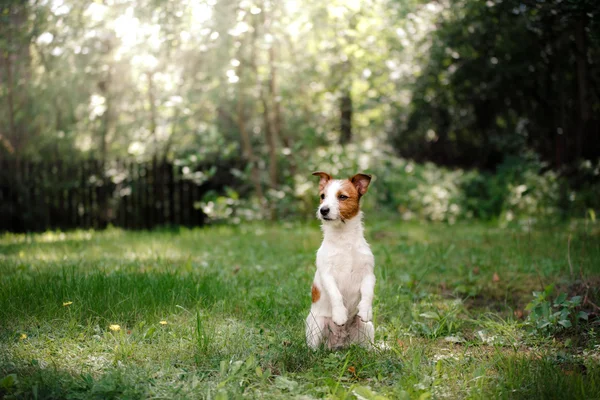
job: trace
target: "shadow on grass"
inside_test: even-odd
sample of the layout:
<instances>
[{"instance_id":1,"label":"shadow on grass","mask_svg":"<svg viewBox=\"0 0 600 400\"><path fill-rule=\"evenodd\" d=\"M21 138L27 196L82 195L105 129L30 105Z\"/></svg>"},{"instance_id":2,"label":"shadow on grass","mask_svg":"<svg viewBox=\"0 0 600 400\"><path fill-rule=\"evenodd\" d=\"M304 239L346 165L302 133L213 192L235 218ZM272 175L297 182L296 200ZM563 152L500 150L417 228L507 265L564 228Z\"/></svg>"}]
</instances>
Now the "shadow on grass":
<instances>
[{"instance_id":1,"label":"shadow on grass","mask_svg":"<svg viewBox=\"0 0 600 400\"><path fill-rule=\"evenodd\" d=\"M296 281L288 280L278 285L269 284L264 274L273 274L273 271L244 271L234 274L229 271L217 271L191 268L182 272L181 268L170 271L145 271L135 266L91 271L73 266L63 268L61 272L28 270L12 273L0 280L0 335L14 335L15 330L20 330L46 323L55 327L61 324L77 323L85 326L118 324L132 326L138 321L157 322L162 316L189 311L193 316L198 309L208 311L215 317L225 318L230 316L243 321L251 326L269 325L276 326L296 319L307 307L309 296L298 296Z\"/></svg>"},{"instance_id":2,"label":"shadow on grass","mask_svg":"<svg viewBox=\"0 0 600 400\"><path fill-rule=\"evenodd\" d=\"M87 373L73 373L54 366L25 365L23 360L12 360L23 366L17 368L11 362L0 365L0 398L36 398L43 399L82 398L100 398L104 399L123 398L146 398L155 396L171 398L188 396L203 397L220 381L227 382L226 376L220 376L218 370L209 371L193 367L162 374L159 366L146 368L130 365L109 367L94 375ZM563 363L551 358L532 358L521 356L499 356L483 387L471 380L472 385L466 389L470 398L539 399L594 399L600 397L600 370L597 364ZM344 387L353 383L374 384L373 378L379 376L374 390L399 393L404 391L415 394L411 381L403 381L401 375L411 373L403 370L417 367L408 365L404 368L399 360L393 361L391 354L377 354L354 349L332 353L326 352L310 353L300 352L291 350L292 354L304 354L307 358L298 371L273 369L272 377L265 381L251 373L244 376L244 385L240 386L237 381L230 383L238 394L244 395L245 387L261 385L261 393L268 393L276 384L276 376L296 372L294 379L310 391L311 384L318 385L334 385L344 368L352 367L353 374L345 373ZM282 348L282 361L290 367L290 361L296 365L299 360L287 360ZM257 357L258 364L264 366L270 362Z\"/></svg>"},{"instance_id":3,"label":"shadow on grass","mask_svg":"<svg viewBox=\"0 0 600 400\"><path fill-rule=\"evenodd\" d=\"M540 357L508 356L502 356L496 364L497 380L483 391L500 398L518 399L600 399L600 367L597 362L577 360L566 361L547 356Z\"/></svg>"},{"instance_id":4,"label":"shadow on grass","mask_svg":"<svg viewBox=\"0 0 600 400\"><path fill-rule=\"evenodd\" d=\"M0 369L0 381L5 382L0 389L0 398L37 399L80 399L89 398L100 399L147 398L150 393L153 379L148 372L137 368L109 368L101 374L95 377L88 373L76 374L54 367L42 368L33 366L20 368L13 368L5 366Z\"/></svg>"},{"instance_id":5,"label":"shadow on grass","mask_svg":"<svg viewBox=\"0 0 600 400\"><path fill-rule=\"evenodd\" d=\"M74 318L84 324L89 318L125 323L132 322L141 317L152 316L158 312L173 311L174 306L207 308L220 301L229 300L238 296L241 289L234 279L224 280L218 273L190 274L183 276L177 273L160 272L95 272L88 274L66 271L62 274L48 273L39 273L29 274L25 277L12 276L4 279L0 296L0 325L5 327L16 322L20 319L34 318L38 320L49 320L57 318ZM66 302L73 302L67 307L62 304Z\"/></svg>"}]
</instances>

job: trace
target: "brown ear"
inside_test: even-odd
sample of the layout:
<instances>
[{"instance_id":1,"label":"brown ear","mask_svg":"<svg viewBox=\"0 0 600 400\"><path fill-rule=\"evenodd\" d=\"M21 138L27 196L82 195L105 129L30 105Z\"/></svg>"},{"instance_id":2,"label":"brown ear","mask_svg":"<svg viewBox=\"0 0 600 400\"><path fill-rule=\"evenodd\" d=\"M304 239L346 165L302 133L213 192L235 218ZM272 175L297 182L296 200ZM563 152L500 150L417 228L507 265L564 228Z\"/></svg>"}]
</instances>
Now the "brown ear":
<instances>
[{"instance_id":1,"label":"brown ear","mask_svg":"<svg viewBox=\"0 0 600 400\"><path fill-rule=\"evenodd\" d=\"M319 188L320 192L324 188L328 181L332 179L332 177L328 174L324 172L319 171L311 173L314 176L319 176L320 178L319 184Z\"/></svg>"},{"instance_id":2,"label":"brown ear","mask_svg":"<svg viewBox=\"0 0 600 400\"><path fill-rule=\"evenodd\" d=\"M356 188L358 192L361 196L365 194L366 193L371 180L371 175L364 174L360 173L354 175L350 180L352 183Z\"/></svg>"}]
</instances>

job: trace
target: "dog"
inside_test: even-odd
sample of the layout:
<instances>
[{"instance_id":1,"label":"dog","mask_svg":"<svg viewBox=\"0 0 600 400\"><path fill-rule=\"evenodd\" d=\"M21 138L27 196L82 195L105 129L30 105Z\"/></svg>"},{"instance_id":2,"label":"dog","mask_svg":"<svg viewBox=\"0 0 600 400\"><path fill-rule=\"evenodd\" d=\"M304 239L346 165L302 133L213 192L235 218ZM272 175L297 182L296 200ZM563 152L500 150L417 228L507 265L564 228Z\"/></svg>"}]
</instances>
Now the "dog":
<instances>
[{"instance_id":1,"label":"dog","mask_svg":"<svg viewBox=\"0 0 600 400\"><path fill-rule=\"evenodd\" d=\"M374 342L374 326L372 322L372 304L376 279L374 273L374 257L363 234L362 213L359 206L361 197L366 194L371 180L371 175L359 173L348 179L334 179L327 173L318 171L311 174L320 177L319 186L320 205L317 210L317 218L322 221L323 240L316 257L316 272L311 289L312 305L306 321L306 340L309 347L316 350L323 343L330 349L338 349L354 343L367 347Z\"/></svg>"}]
</instances>

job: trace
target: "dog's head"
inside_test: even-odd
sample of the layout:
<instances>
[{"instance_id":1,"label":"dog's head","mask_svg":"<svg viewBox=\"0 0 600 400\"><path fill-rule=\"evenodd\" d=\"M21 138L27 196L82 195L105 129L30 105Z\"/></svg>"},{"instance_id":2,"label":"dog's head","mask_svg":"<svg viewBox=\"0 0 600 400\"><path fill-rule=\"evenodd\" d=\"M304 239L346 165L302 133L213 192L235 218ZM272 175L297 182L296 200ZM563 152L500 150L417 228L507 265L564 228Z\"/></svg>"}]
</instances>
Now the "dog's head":
<instances>
[{"instance_id":1,"label":"dog's head","mask_svg":"<svg viewBox=\"0 0 600 400\"><path fill-rule=\"evenodd\" d=\"M348 179L342 180L338 179L334 179L327 173L318 171L311 174L320 177L319 188L320 204L317 211L317 217L325 223L342 223L355 217L359 212L359 205L360 199L367 191L371 179L371 175L359 173Z\"/></svg>"}]
</instances>

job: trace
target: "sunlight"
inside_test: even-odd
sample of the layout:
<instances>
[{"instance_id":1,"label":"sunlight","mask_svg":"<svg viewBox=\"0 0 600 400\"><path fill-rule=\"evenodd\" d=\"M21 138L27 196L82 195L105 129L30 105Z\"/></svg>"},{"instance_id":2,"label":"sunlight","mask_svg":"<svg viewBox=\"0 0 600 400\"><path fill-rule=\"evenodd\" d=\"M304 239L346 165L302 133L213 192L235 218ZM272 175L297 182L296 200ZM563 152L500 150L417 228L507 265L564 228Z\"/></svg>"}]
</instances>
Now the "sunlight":
<instances>
[{"instance_id":1,"label":"sunlight","mask_svg":"<svg viewBox=\"0 0 600 400\"><path fill-rule=\"evenodd\" d=\"M158 62L157 58L153 56L148 54L143 54L145 55L135 55L132 59L132 64L143 68L149 70L154 70L158 64Z\"/></svg>"},{"instance_id":2,"label":"sunlight","mask_svg":"<svg viewBox=\"0 0 600 400\"><path fill-rule=\"evenodd\" d=\"M96 2L92 2L87 8L84 15L92 20L92 21L97 22L103 21L108 10L108 7Z\"/></svg>"},{"instance_id":3,"label":"sunlight","mask_svg":"<svg viewBox=\"0 0 600 400\"><path fill-rule=\"evenodd\" d=\"M239 81L239 78L234 70L230 69L231 70L228 70L226 74L230 83L235 83Z\"/></svg>"},{"instance_id":4,"label":"sunlight","mask_svg":"<svg viewBox=\"0 0 600 400\"><path fill-rule=\"evenodd\" d=\"M53 42L54 36L52 33L48 32L44 32L38 37L36 42L40 45L47 45Z\"/></svg>"},{"instance_id":5,"label":"sunlight","mask_svg":"<svg viewBox=\"0 0 600 400\"><path fill-rule=\"evenodd\" d=\"M89 106L90 112L89 116L90 120L94 120L98 117L103 115L106 110L106 101L105 97L97 94L93 94L90 99L90 104Z\"/></svg>"},{"instance_id":6,"label":"sunlight","mask_svg":"<svg viewBox=\"0 0 600 400\"><path fill-rule=\"evenodd\" d=\"M211 5L205 3L201 3L192 0L189 4L191 17L192 27L203 26L207 22L211 20L213 14Z\"/></svg>"},{"instance_id":7,"label":"sunlight","mask_svg":"<svg viewBox=\"0 0 600 400\"><path fill-rule=\"evenodd\" d=\"M65 4L64 0L53 0L52 2L51 9L52 13L58 16L64 15L68 14L71 8L71 7Z\"/></svg>"},{"instance_id":8,"label":"sunlight","mask_svg":"<svg viewBox=\"0 0 600 400\"><path fill-rule=\"evenodd\" d=\"M142 22L132 6L126 8L124 12L116 16L112 3L108 5L93 2L85 10L84 15L96 24L97 28L86 31L84 38L92 38L99 37L103 31L101 24L104 23L105 28L112 30L120 42L114 54L114 60L119 61L125 59L127 54L136 56L134 64L141 65L151 69L157 66L153 57L146 54L148 50L159 51L167 37L160 23L155 22L160 14L158 10L150 22ZM189 1L186 7L187 12L179 12L180 16L187 15L187 22L177 34L183 43L189 43L198 35L207 35L212 31L205 26L212 18L214 1L203 2ZM71 9L65 5L62 0L54 0L52 7L56 10L55 14L66 13ZM38 41L47 44L53 40L49 33L41 36ZM242 33L248 30L241 25L236 32ZM215 40L217 36L212 34L211 39Z\"/></svg>"},{"instance_id":9,"label":"sunlight","mask_svg":"<svg viewBox=\"0 0 600 400\"><path fill-rule=\"evenodd\" d=\"M244 33L249 31L250 27L246 22L241 21L232 29L228 31L228 34L235 37L242 35Z\"/></svg>"},{"instance_id":10,"label":"sunlight","mask_svg":"<svg viewBox=\"0 0 600 400\"><path fill-rule=\"evenodd\" d=\"M133 8L129 7L124 14L116 18L113 24L116 35L121 39L121 44L122 48L130 49L137 44L137 30L139 29L140 23L138 19L133 16Z\"/></svg>"}]
</instances>

